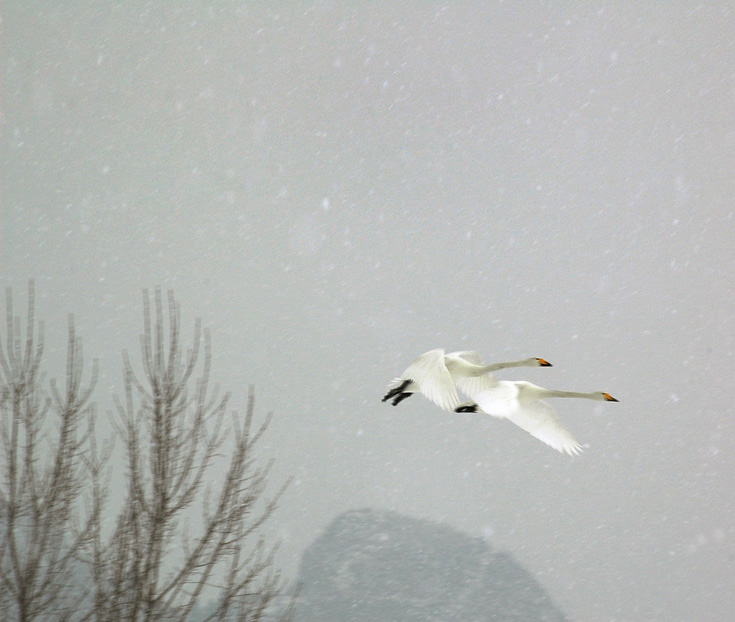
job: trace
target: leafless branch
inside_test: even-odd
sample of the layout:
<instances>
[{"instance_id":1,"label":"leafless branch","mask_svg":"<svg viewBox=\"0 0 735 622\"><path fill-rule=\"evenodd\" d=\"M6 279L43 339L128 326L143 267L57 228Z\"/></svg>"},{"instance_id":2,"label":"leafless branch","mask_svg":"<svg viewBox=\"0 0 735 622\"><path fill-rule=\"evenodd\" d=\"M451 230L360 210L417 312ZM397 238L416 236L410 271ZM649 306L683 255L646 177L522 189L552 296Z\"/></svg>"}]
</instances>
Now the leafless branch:
<instances>
[{"instance_id":1,"label":"leafless branch","mask_svg":"<svg viewBox=\"0 0 735 622\"><path fill-rule=\"evenodd\" d=\"M84 432L82 423L93 416L93 409L89 401L97 379L96 360L87 388L82 388L83 361L81 342L75 335L73 319L69 318L65 391L60 391L53 380L50 384L50 396L43 390L40 366L44 348L42 323L36 328L34 289L32 281L29 286L25 341L21 337L21 320L13 314L12 291L6 290L6 333L5 344L0 340L0 437L3 446L0 491L0 603L7 620L71 620L86 595L76 576L74 566L91 537L96 516L92 512L83 519L79 512L79 496L83 486L81 466L88 450L89 436ZM50 412L55 415L55 427L50 430L43 427Z\"/></svg>"},{"instance_id":2,"label":"leafless branch","mask_svg":"<svg viewBox=\"0 0 735 622\"><path fill-rule=\"evenodd\" d=\"M226 414L230 394L220 395L218 387L210 388L211 344L209 332L196 320L192 347L185 352L181 342L180 311L172 293L168 293L166 315L160 288L156 289L152 305L148 291L144 292L144 331L141 337L142 375L136 374L128 354L124 353L124 397L116 399L115 429L126 454L128 482L127 495L113 535L98 564L95 620L186 620L206 590L218 589L220 600L210 620L261 620L283 586L280 575L273 570L273 554L258 536L259 529L274 512L285 486L270 500L264 497L270 467L257 468L253 448L268 426L270 416L253 432L254 398L251 386L244 423L233 413L231 421ZM230 457L215 498L211 499L204 490L205 481L216 461L219 467L224 453ZM200 526L193 536L180 525L198 522ZM195 500L208 499L197 518Z\"/></svg>"}]
</instances>

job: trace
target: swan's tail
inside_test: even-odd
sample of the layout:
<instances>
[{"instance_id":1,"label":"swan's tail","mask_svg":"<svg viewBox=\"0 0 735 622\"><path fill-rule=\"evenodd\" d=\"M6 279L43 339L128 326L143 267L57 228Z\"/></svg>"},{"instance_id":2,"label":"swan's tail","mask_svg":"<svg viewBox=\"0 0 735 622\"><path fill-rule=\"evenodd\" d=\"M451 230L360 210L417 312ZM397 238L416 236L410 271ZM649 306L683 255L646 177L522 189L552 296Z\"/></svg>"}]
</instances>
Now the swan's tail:
<instances>
[{"instance_id":1,"label":"swan's tail","mask_svg":"<svg viewBox=\"0 0 735 622\"><path fill-rule=\"evenodd\" d=\"M393 405L397 405L401 400L410 395L410 393L406 393L405 397L401 397L404 393L404 389L412 382L411 380L398 377L393 379L387 386L388 391L382 399L383 402L390 400L392 398L397 398L397 401L393 401Z\"/></svg>"},{"instance_id":2,"label":"swan's tail","mask_svg":"<svg viewBox=\"0 0 735 622\"><path fill-rule=\"evenodd\" d=\"M395 389L400 387L408 382L405 378L397 377L395 378L389 382L386 388L389 390Z\"/></svg>"}]
</instances>

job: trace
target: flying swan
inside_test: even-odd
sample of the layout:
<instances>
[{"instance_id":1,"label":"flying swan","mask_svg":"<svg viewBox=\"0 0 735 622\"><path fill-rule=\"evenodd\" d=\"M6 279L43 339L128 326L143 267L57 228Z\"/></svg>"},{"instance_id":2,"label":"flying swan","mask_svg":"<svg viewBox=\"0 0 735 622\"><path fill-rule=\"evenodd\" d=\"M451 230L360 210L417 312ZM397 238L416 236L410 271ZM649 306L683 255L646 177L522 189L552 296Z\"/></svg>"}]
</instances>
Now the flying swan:
<instances>
[{"instance_id":1,"label":"flying swan","mask_svg":"<svg viewBox=\"0 0 735 622\"><path fill-rule=\"evenodd\" d=\"M516 361L490 364L484 364L476 352L453 352L448 354L442 349L434 349L423 354L413 361L405 371L388 385L388 391L383 398L383 402L391 400L394 406L415 393L421 393L444 410L455 411L461 404L455 385L471 389L473 393L496 385L496 381L487 374L498 370L513 367L523 367L552 366L545 359L535 357Z\"/></svg>"},{"instance_id":2,"label":"flying swan","mask_svg":"<svg viewBox=\"0 0 735 622\"><path fill-rule=\"evenodd\" d=\"M559 397L566 398L577 398L613 402L619 402L607 392L595 392L585 393L547 389L525 381L498 381L490 377L475 380L474 385L469 385L460 379L458 384L462 390L468 394L473 401L456 407L455 412L481 412L499 418L505 418L556 450L571 455L577 455L582 451L582 447L567 429L563 427L557 418L554 409L542 399Z\"/></svg>"}]
</instances>

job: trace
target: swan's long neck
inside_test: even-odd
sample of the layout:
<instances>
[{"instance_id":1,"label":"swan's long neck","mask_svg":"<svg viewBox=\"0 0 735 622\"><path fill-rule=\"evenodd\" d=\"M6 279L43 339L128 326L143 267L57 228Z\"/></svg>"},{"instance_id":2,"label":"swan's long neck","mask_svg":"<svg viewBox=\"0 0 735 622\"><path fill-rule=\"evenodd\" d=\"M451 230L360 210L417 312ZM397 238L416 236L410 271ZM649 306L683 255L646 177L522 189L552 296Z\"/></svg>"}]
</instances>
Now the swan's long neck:
<instances>
[{"instance_id":1,"label":"swan's long neck","mask_svg":"<svg viewBox=\"0 0 735 622\"><path fill-rule=\"evenodd\" d=\"M503 369L513 367L531 367L538 366L538 359L533 358L507 362L479 365L470 362L458 357L446 357L445 364L450 373L455 377L462 376L472 377L481 376Z\"/></svg>"},{"instance_id":2,"label":"swan's long neck","mask_svg":"<svg viewBox=\"0 0 735 622\"><path fill-rule=\"evenodd\" d=\"M545 397L578 398L598 400L602 399L600 393L586 393L567 391L543 389L542 395Z\"/></svg>"},{"instance_id":3,"label":"swan's long neck","mask_svg":"<svg viewBox=\"0 0 735 622\"><path fill-rule=\"evenodd\" d=\"M533 358L531 359L526 359L514 361L497 363L479 366L478 367L482 370L479 375L496 371L503 369L515 367L521 367L538 366L538 360Z\"/></svg>"}]
</instances>

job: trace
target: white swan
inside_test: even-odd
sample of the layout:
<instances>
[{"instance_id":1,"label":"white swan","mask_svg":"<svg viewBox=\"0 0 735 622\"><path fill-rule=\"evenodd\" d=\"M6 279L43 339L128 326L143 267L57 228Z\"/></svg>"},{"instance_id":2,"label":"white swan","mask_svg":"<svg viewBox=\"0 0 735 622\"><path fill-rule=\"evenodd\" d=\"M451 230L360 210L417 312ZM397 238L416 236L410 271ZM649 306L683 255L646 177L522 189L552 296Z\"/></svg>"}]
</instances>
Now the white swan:
<instances>
[{"instance_id":1,"label":"white swan","mask_svg":"<svg viewBox=\"0 0 735 622\"><path fill-rule=\"evenodd\" d=\"M469 383L461 386L471 386L471 378L484 378L491 372L510 367L552 366L546 360L539 358L531 358L515 361L485 365L476 352L453 352L446 355L443 349L434 349L423 354L413 361L400 377L393 380L388 386L388 391L381 401L392 400L394 406L415 393L421 392L430 400L445 410L454 411L461 403L454 383L466 378ZM488 388L488 384L479 384L478 388ZM492 386L496 380L490 379Z\"/></svg>"},{"instance_id":2,"label":"white swan","mask_svg":"<svg viewBox=\"0 0 735 622\"><path fill-rule=\"evenodd\" d=\"M492 416L507 419L540 440L558 451L572 455L576 455L582 451L582 447L567 429L563 427L557 418L554 410L543 398L563 397L570 398L579 398L612 402L619 401L606 392L584 393L546 389L525 381L499 381L489 378L483 380L484 388L477 382L468 393L473 402L456 407L455 412L483 412Z\"/></svg>"}]
</instances>

